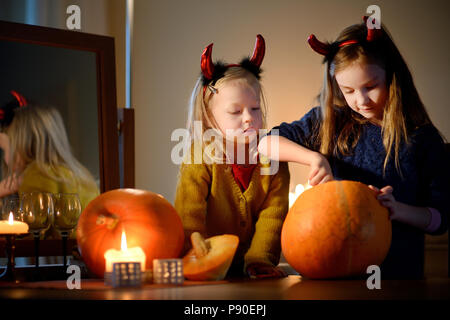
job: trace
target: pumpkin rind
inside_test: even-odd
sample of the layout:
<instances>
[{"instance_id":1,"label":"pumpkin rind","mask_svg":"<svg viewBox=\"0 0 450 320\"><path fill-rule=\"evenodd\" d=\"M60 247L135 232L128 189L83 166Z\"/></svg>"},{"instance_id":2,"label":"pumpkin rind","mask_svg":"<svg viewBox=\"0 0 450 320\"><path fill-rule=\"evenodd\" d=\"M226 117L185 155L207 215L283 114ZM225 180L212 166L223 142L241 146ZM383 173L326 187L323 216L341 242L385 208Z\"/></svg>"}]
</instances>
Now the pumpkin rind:
<instances>
[{"instance_id":1,"label":"pumpkin rind","mask_svg":"<svg viewBox=\"0 0 450 320\"><path fill-rule=\"evenodd\" d=\"M312 279L336 278L360 275L366 273L366 268L370 265L380 265L387 255L391 241L391 223L388 217L388 210L379 203L372 190L362 183L351 181L330 181L307 190L301 194L289 211L282 228L281 241L283 254L289 264L302 275Z\"/></svg>"},{"instance_id":2,"label":"pumpkin rind","mask_svg":"<svg viewBox=\"0 0 450 320\"><path fill-rule=\"evenodd\" d=\"M198 258L195 253L194 249L189 250L183 259L183 270L185 279L202 281L207 280L222 280L225 276L230 266L239 243L239 238L235 235L225 234L223 235L214 236L205 240L205 241L211 249L205 256Z\"/></svg>"},{"instance_id":3,"label":"pumpkin rind","mask_svg":"<svg viewBox=\"0 0 450 320\"><path fill-rule=\"evenodd\" d=\"M80 217L77 227L77 241L83 260L90 271L98 277L104 277L105 265L104 253L110 249L120 250L122 229L126 234L128 248L140 246L146 255L146 269L152 268L153 259L176 258L180 255L183 246L184 232L181 220L173 206L165 199L161 195L148 191L133 189L117 189L101 194L87 205Z\"/></svg>"}]
</instances>

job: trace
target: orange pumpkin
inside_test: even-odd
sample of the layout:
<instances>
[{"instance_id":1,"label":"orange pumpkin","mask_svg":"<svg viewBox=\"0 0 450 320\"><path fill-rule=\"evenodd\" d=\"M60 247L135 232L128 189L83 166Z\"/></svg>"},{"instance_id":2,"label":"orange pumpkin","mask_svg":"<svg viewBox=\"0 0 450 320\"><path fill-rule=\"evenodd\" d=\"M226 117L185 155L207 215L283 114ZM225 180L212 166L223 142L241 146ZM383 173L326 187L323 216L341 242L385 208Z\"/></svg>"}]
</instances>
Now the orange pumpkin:
<instances>
[{"instance_id":1,"label":"orange pumpkin","mask_svg":"<svg viewBox=\"0 0 450 320\"><path fill-rule=\"evenodd\" d=\"M193 248L187 253L183 259L183 269L185 278L191 280L197 280L201 281L206 280L222 280L226 275L231 264L239 243L239 239L237 235L228 234L220 235L211 237L205 240L203 238L197 231L191 234L191 240Z\"/></svg>"},{"instance_id":2,"label":"orange pumpkin","mask_svg":"<svg viewBox=\"0 0 450 320\"><path fill-rule=\"evenodd\" d=\"M313 279L336 278L366 274L366 270L369 265L380 265L387 255L391 241L391 223L388 217L388 210L379 203L373 190L361 183L352 181L330 181L307 190L300 195L288 213L283 225L281 236L281 242L283 254L289 264L302 275Z\"/></svg>"},{"instance_id":3,"label":"orange pumpkin","mask_svg":"<svg viewBox=\"0 0 450 320\"><path fill-rule=\"evenodd\" d=\"M181 220L173 206L160 195L152 192L134 189L117 189L101 194L87 205L80 217L77 228L77 241L83 260L90 271L98 277L104 277L105 263L104 253L110 249L120 250L122 230L126 233L127 244L128 248L140 246L146 255L146 269L152 268L154 258L177 258L181 252L184 240L184 232Z\"/></svg>"}]
</instances>

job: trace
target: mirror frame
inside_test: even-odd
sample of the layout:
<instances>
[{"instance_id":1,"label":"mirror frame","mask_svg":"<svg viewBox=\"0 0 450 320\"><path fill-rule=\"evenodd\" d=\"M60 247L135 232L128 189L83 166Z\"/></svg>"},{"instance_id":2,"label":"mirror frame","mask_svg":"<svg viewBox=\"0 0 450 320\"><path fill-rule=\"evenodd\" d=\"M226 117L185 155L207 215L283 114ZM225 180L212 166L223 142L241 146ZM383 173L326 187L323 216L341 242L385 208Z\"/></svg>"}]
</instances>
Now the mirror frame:
<instances>
[{"instance_id":1,"label":"mirror frame","mask_svg":"<svg viewBox=\"0 0 450 320\"><path fill-rule=\"evenodd\" d=\"M96 56L98 123L99 153L99 164L100 192L104 192L113 189L120 188L119 149L119 142L116 91L115 54L114 38L80 32L18 23L12 22L0 21L0 40L6 41L26 43L77 50L95 52Z\"/></svg>"}]
</instances>

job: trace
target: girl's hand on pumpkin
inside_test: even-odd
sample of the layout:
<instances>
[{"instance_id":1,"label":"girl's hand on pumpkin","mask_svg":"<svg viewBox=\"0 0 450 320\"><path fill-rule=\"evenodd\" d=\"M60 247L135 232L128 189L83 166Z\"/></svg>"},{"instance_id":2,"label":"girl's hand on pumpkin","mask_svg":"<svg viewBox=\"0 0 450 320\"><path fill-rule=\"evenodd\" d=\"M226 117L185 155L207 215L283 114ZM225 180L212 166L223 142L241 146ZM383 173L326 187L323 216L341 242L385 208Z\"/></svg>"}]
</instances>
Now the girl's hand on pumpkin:
<instances>
[{"instance_id":1,"label":"girl's hand on pumpkin","mask_svg":"<svg viewBox=\"0 0 450 320\"><path fill-rule=\"evenodd\" d=\"M308 179L310 185L313 186L330 181L334 179L331 168L327 159L320 153L316 153L316 155L313 159L310 164L309 178Z\"/></svg>"},{"instance_id":2,"label":"girl's hand on pumpkin","mask_svg":"<svg viewBox=\"0 0 450 320\"><path fill-rule=\"evenodd\" d=\"M369 188L375 192L377 199L380 203L380 204L389 209L389 220L398 220L403 213L403 206L401 202L396 201L393 195L393 186L386 186L381 189L379 189L369 184Z\"/></svg>"},{"instance_id":3,"label":"girl's hand on pumpkin","mask_svg":"<svg viewBox=\"0 0 450 320\"><path fill-rule=\"evenodd\" d=\"M247 268L247 273L250 278L258 279L267 278L278 278L285 277L288 275L281 269L270 265L259 263L252 263L254 264L250 264Z\"/></svg>"}]
</instances>

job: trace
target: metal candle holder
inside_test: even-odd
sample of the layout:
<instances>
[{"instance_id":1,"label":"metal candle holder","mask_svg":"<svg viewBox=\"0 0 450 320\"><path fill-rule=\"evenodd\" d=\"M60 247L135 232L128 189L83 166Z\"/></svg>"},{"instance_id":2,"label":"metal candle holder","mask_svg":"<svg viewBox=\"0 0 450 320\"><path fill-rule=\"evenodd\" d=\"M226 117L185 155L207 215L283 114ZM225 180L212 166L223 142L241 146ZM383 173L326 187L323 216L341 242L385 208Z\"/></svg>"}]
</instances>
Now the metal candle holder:
<instances>
[{"instance_id":1,"label":"metal candle holder","mask_svg":"<svg viewBox=\"0 0 450 320\"><path fill-rule=\"evenodd\" d=\"M139 287L142 285L141 262L118 262L112 264L113 270L112 272L105 272L105 284L111 286L115 288L122 287Z\"/></svg>"},{"instance_id":2,"label":"metal candle holder","mask_svg":"<svg viewBox=\"0 0 450 320\"><path fill-rule=\"evenodd\" d=\"M16 235L14 234L1 234L1 236L5 236L6 240L6 248L7 258L8 260L6 270L0 275L0 279L1 281L5 281L18 283L21 282L17 279L15 269L15 241Z\"/></svg>"},{"instance_id":3,"label":"metal candle holder","mask_svg":"<svg viewBox=\"0 0 450 320\"><path fill-rule=\"evenodd\" d=\"M184 280L182 259L153 259L153 282L160 284L182 284Z\"/></svg>"}]
</instances>

